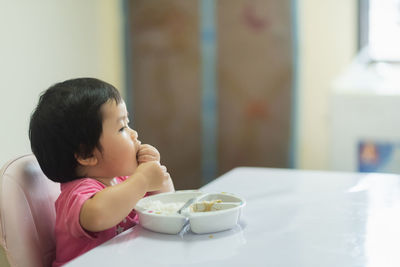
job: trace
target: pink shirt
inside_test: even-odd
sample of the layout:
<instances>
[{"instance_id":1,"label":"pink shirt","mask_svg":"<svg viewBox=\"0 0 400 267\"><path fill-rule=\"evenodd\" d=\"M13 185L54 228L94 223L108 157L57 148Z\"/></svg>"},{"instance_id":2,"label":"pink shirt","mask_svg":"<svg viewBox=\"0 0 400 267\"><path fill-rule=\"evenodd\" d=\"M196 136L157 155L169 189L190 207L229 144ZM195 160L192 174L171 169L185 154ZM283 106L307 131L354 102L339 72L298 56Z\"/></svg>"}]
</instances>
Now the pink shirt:
<instances>
[{"instance_id":1,"label":"pink shirt","mask_svg":"<svg viewBox=\"0 0 400 267\"><path fill-rule=\"evenodd\" d=\"M107 230L100 232L90 232L83 229L79 222L79 216L81 208L84 202L90 198L95 194L105 188L106 186L94 179L89 178L85 178L61 184L61 193L55 204L56 212L56 223L55 227L56 247L56 258L53 263L53 267L61 266L76 257L99 245L115 236L125 230L132 227L138 223L138 219L134 210L121 222L117 225ZM115 177L118 183L123 181L128 177Z\"/></svg>"}]
</instances>

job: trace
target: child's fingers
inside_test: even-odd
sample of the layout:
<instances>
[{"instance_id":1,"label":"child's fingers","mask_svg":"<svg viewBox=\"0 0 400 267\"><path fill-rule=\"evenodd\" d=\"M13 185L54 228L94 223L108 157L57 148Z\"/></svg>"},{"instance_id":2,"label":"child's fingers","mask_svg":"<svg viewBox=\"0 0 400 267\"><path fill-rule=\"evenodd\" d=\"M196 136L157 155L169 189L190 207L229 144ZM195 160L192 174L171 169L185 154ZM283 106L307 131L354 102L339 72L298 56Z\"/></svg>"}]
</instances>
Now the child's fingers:
<instances>
[{"instance_id":1,"label":"child's fingers","mask_svg":"<svg viewBox=\"0 0 400 267\"><path fill-rule=\"evenodd\" d=\"M137 154L137 156L139 163L153 160L158 161L160 160L160 155L158 151L153 147L149 145L141 145L141 146Z\"/></svg>"},{"instance_id":2,"label":"child's fingers","mask_svg":"<svg viewBox=\"0 0 400 267\"><path fill-rule=\"evenodd\" d=\"M165 179L164 183L167 183L169 178L170 178L170 175L167 171L164 175Z\"/></svg>"},{"instance_id":3,"label":"child's fingers","mask_svg":"<svg viewBox=\"0 0 400 267\"><path fill-rule=\"evenodd\" d=\"M153 155L157 155L157 152L150 149L142 149L138 151L137 155L139 156L149 154Z\"/></svg>"},{"instance_id":4,"label":"child's fingers","mask_svg":"<svg viewBox=\"0 0 400 267\"><path fill-rule=\"evenodd\" d=\"M141 163L147 162L150 161L158 161L158 158L156 156L152 155L140 155L142 156L138 156L138 162Z\"/></svg>"},{"instance_id":5,"label":"child's fingers","mask_svg":"<svg viewBox=\"0 0 400 267\"><path fill-rule=\"evenodd\" d=\"M161 164L161 169L162 169L164 173L164 177L166 180L165 181L169 180L167 179L170 178L170 175L167 171L167 170L166 166L162 165Z\"/></svg>"},{"instance_id":6,"label":"child's fingers","mask_svg":"<svg viewBox=\"0 0 400 267\"><path fill-rule=\"evenodd\" d=\"M149 154L147 153L154 154L159 154L158 150L153 147L149 145L141 145L139 150L138 153L139 154Z\"/></svg>"},{"instance_id":7,"label":"child's fingers","mask_svg":"<svg viewBox=\"0 0 400 267\"><path fill-rule=\"evenodd\" d=\"M141 146L140 144L140 149L139 151L143 150L148 151L153 151L157 153L158 153L158 150L154 147L150 145L146 144L142 144Z\"/></svg>"}]
</instances>

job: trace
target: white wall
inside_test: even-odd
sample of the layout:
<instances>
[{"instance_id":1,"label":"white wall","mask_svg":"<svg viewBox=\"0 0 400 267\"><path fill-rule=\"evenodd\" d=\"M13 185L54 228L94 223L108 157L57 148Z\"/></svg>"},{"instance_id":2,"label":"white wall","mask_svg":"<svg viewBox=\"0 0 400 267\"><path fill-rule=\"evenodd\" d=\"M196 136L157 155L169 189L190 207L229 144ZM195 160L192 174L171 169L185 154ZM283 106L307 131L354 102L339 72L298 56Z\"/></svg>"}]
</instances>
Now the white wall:
<instances>
[{"instance_id":1,"label":"white wall","mask_svg":"<svg viewBox=\"0 0 400 267\"><path fill-rule=\"evenodd\" d=\"M329 130L331 119L329 113L330 98L332 89L331 82L351 61L356 54L357 42L357 0L298 0L299 16L299 82L298 135L297 167L305 169L330 169L329 158Z\"/></svg>"},{"instance_id":2,"label":"white wall","mask_svg":"<svg viewBox=\"0 0 400 267\"><path fill-rule=\"evenodd\" d=\"M46 89L53 84L71 78L87 76L95 77L108 81L124 92L123 53L123 45L122 10L120 1L96 0L73 0L63 1L41 0L32 1L26 0L13 1L5 0L0 0L0 165L15 156L30 152L30 147L28 135L28 126L30 114L37 103L40 92Z\"/></svg>"}]
</instances>

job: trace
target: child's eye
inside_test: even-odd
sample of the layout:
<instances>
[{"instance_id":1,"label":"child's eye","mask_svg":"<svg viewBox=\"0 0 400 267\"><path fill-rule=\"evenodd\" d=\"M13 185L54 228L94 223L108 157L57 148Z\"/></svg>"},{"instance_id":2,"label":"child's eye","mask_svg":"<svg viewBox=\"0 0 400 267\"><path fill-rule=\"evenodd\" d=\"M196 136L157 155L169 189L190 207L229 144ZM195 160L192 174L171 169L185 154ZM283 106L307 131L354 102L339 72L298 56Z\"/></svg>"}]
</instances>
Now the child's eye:
<instances>
[{"instance_id":1,"label":"child's eye","mask_svg":"<svg viewBox=\"0 0 400 267\"><path fill-rule=\"evenodd\" d=\"M119 131L121 132L124 131L127 127L128 126L126 126L122 127Z\"/></svg>"}]
</instances>

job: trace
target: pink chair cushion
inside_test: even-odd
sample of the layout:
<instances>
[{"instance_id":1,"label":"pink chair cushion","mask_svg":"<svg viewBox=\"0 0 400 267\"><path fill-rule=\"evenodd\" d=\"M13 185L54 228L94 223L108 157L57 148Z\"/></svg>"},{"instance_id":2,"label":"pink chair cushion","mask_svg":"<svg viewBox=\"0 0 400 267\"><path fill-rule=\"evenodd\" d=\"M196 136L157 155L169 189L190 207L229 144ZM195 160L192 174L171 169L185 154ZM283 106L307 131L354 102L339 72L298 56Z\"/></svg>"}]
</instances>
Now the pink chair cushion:
<instances>
[{"instance_id":1,"label":"pink chair cushion","mask_svg":"<svg viewBox=\"0 0 400 267\"><path fill-rule=\"evenodd\" d=\"M6 252L8 260L11 266L28 267L37 267L50 266L55 256L55 242L54 238L55 210L54 203L60 193L60 188L59 184L51 181L44 175L39 166L36 159L33 155L27 155L18 158L7 163L0 171L0 220L1 226L0 230L1 240L1 244Z\"/></svg>"}]
</instances>

